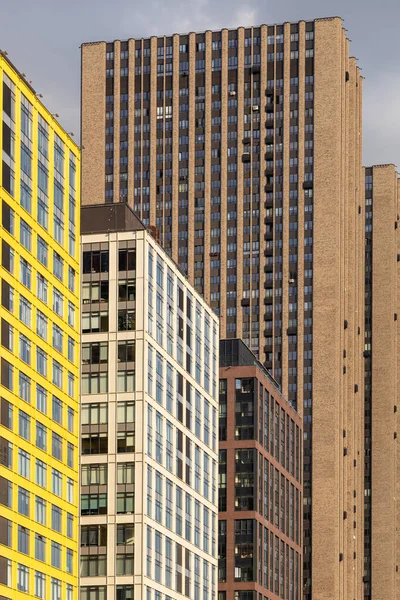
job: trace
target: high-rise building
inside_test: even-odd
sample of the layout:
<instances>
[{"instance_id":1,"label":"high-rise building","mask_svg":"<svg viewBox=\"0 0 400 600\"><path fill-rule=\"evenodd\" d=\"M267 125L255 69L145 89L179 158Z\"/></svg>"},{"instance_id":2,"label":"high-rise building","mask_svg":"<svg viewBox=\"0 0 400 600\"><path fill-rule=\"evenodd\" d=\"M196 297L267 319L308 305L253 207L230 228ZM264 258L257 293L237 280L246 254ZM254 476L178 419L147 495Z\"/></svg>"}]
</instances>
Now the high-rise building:
<instances>
[{"instance_id":1,"label":"high-rise building","mask_svg":"<svg viewBox=\"0 0 400 600\"><path fill-rule=\"evenodd\" d=\"M295 600L302 600L302 522L303 512L302 489L302 419L282 396L276 382L241 340L231 339L220 341L220 381L219 394L220 410L219 433L219 536L218 540L219 568L219 600L251 600L280 598Z\"/></svg>"},{"instance_id":2,"label":"high-rise building","mask_svg":"<svg viewBox=\"0 0 400 600\"><path fill-rule=\"evenodd\" d=\"M280 383L283 394L304 418L304 600L332 599L345 594L358 600L363 596L364 414L364 211L361 151L361 111L362 79L355 59L349 56L349 43L340 17L312 21L110 42L87 43L82 46L82 147L83 204L128 201L146 225L154 226L163 246L220 316L221 337L241 337Z\"/></svg>"},{"instance_id":3,"label":"high-rise building","mask_svg":"<svg viewBox=\"0 0 400 600\"><path fill-rule=\"evenodd\" d=\"M1 324L0 513L0 599L5 600L19 599L78 600L78 503L79 325L79 249L75 233L79 231L80 153L76 145L40 101L35 92L4 54L0 52L0 100L2 123L0 137L2 164L0 175L1 221L1 262L0 266L1 294L0 316Z\"/></svg>"},{"instance_id":4,"label":"high-rise building","mask_svg":"<svg viewBox=\"0 0 400 600\"><path fill-rule=\"evenodd\" d=\"M398 598L400 586L398 568L399 562L398 521L398 482L397 475L399 467L397 434L398 386L399 339L398 334L399 293L398 272L400 257L399 230L399 181L394 165L379 165L365 169L365 340L364 359L365 369L365 511L364 517L365 573L365 600L392 598Z\"/></svg>"},{"instance_id":5,"label":"high-rise building","mask_svg":"<svg viewBox=\"0 0 400 600\"><path fill-rule=\"evenodd\" d=\"M90 206L82 208L82 394L81 431L82 442L81 471L81 600L138 600L169 600L187 598L214 600L217 594L218 468L217 437L218 421L218 318L125 203L114 206Z\"/></svg>"}]
</instances>

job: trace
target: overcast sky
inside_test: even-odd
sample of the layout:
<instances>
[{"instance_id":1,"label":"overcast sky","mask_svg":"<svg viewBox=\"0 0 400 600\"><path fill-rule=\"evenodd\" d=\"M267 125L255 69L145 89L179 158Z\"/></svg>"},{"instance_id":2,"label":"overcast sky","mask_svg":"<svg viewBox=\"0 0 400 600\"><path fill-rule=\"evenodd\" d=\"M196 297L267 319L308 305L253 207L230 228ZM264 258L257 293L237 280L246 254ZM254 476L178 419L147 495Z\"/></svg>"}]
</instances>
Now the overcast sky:
<instances>
[{"instance_id":1,"label":"overcast sky","mask_svg":"<svg viewBox=\"0 0 400 600\"><path fill-rule=\"evenodd\" d=\"M20 71L24 72L38 93L43 93L43 101L50 110L59 114L61 124L78 138L79 128L80 76L80 43L87 41L125 39L219 28L278 23L327 16L342 16L351 42L351 54L357 57L364 76L364 164L394 163L400 167L400 38L398 30L400 15L400 2L395 0L248 0L103 0L1 0L0 49L8 51L10 59Z\"/></svg>"}]
</instances>

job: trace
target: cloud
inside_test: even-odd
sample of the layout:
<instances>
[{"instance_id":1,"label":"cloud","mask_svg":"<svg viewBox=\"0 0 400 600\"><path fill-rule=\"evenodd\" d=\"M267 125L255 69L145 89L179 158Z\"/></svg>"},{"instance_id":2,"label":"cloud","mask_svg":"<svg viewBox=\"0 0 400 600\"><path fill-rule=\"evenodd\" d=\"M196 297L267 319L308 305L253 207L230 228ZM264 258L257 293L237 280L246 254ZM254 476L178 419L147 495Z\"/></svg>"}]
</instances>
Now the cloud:
<instances>
[{"instance_id":1,"label":"cloud","mask_svg":"<svg viewBox=\"0 0 400 600\"><path fill-rule=\"evenodd\" d=\"M364 161L365 165L385 163L393 163L400 166L400 120L397 100L400 95L400 73L393 69L387 69L366 78L363 85L364 127Z\"/></svg>"},{"instance_id":2,"label":"cloud","mask_svg":"<svg viewBox=\"0 0 400 600\"><path fill-rule=\"evenodd\" d=\"M9 52L10 58L21 71L25 72L51 112L60 114L60 121L67 131L79 132L80 93L80 44L85 41L125 39L194 31L215 30L234 27L310 19L335 13L343 16L346 27L353 42L351 52L357 56L366 78L364 88L364 154L366 163L393 162L399 161L400 120L396 113L395 100L399 97L400 87L398 69L398 57L400 53L400 38L397 33L397 26L400 16L400 3L390 0L381 0L379 4L357 0L336 0L334 5L326 0L287 0L277 4L263 0L194 0L115 0L111 3L105 0L36 0L33 10L32 0L17 0L2 3L2 23L7 24L2 29L1 47ZM372 38L380 43L371 43Z\"/></svg>"}]
</instances>

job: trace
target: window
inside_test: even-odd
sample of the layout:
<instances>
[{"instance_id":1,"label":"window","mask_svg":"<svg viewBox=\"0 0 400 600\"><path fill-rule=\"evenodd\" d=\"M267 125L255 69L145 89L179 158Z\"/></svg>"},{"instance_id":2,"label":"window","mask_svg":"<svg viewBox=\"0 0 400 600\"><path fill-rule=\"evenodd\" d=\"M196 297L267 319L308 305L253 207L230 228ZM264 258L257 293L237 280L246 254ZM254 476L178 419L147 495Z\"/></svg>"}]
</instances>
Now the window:
<instances>
[{"instance_id":1,"label":"window","mask_svg":"<svg viewBox=\"0 0 400 600\"><path fill-rule=\"evenodd\" d=\"M32 231L30 226L21 218L20 221L20 242L29 252L31 251L31 247Z\"/></svg>"},{"instance_id":2,"label":"window","mask_svg":"<svg viewBox=\"0 0 400 600\"><path fill-rule=\"evenodd\" d=\"M28 593L29 591L29 568L23 565L19 564L18 563L17 572L17 577L18 575L17 584L17 589L20 591Z\"/></svg>"},{"instance_id":3,"label":"window","mask_svg":"<svg viewBox=\"0 0 400 600\"><path fill-rule=\"evenodd\" d=\"M81 494L81 515L90 515L107 514L107 494Z\"/></svg>"},{"instance_id":4,"label":"window","mask_svg":"<svg viewBox=\"0 0 400 600\"><path fill-rule=\"evenodd\" d=\"M2 306L12 313L13 312L14 304L14 290L3 278L2 283L1 298L1 302Z\"/></svg>"},{"instance_id":5,"label":"window","mask_svg":"<svg viewBox=\"0 0 400 600\"><path fill-rule=\"evenodd\" d=\"M67 500L69 503L73 503L74 495L74 484L72 479L71 478L67 478Z\"/></svg>"},{"instance_id":6,"label":"window","mask_svg":"<svg viewBox=\"0 0 400 600\"><path fill-rule=\"evenodd\" d=\"M104 273L108 272L109 268L109 258L108 251L83 251L83 273Z\"/></svg>"},{"instance_id":7,"label":"window","mask_svg":"<svg viewBox=\"0 0 400 600\"><path fill-rule=\"evenodd\" d=\"M66 515L66 533L67 537L72 538L73 536L73 532L74 518L72 514L68 513Z\"/></svg>"},{"instance_id":8,"label":"window","mask_svg":"<svg viewBox=\"0 0 400 600\"><path fill-rule=\"evenodd\" d=\"M3 358L1 360L1 384L5 387L11 391L13 390L13 366L7 361Z\"/></svg>"},{"instance_id":9,"label":"window","mask_svg":"<svg viewBox=\"0 0 400 600\"><path fill-rule=\"evenodd\" d=\"M55 288L53 290L53 311L61 317L63 317L63 303L64 299L62 294Z\"/></svg>"},{"instance_id":10,"label":"window","mask_svg":"<svg viewBox=\"0 0 400 600\"><path fill-rule=\"evenodd\" d=\"M37 295L39 299L40 300L46 304L47 304L47 299L48 283L46 279L39 273L37 275Z\"/></svg>"},{"instance_id":11,"label":"window","mask_svg":"<svg viewBox=\"0 0 400 600\"><path fill-rule=\"evenodd\" d=\"M73 445L69 442L67 444L67 465L72 468L73 467L74 459L74 449Z\"/></svg>"},{"instance_id":12,"label":"window","mask_svg":"<svg viewBox=\"0 0 400 600\"><path fill-rule=\"evenodd\" d=\"M36 390L36 397L37 401L36 405L37 409L43 413L47 413L47 393L45 389L37 383Z\"/></svg>"},{"instance_id":13,"label":"window","mask_svg":"<svg viewBox=\"0 0 400 600\"><path fill-rule=\"evenodd\" d=\"M53 420L61 425L62 425L62 418L63 404L61 400L55 396L53 396L52 399L52 416Z\"/></svg>"},{"instance_id":14,"label":"window","mask_svg":"<svg viewBox=\"0 0 400 600\"><path fill-rule=\"evenodd\" d=\"M39 310L37 310L37 323L36 328L37 334L45 340L47 339L47 317Z\"/></svg>"},{"instance_id":15,"label":"window","mask_svg":"<svg viewBox=\"0 0 400 600\"><path fill-rule=\"evenodd\" d=\"M82 425L99 425L108 423L107 414L107 403L91 403L87 404L82 404Z\"/></svg>"},{"instance_id":16,"label":"window","mask_svg":"<svg viewBox=\"0 0 400 600\"><path fill-rule=\"evenodd\" d=\"M135 294L136 282L133 278L132 280L119 281L118 290L118 302L127 301L135 301Z\"/></svg>"},{"instance_id":17,"label":"window","mask_svg":"<svg viewBox=\"0 0 400 600\"><path fill-rule=\"evenodd\" d=\"M135 310L118 310L118 330L122 331L135 330Z\"/></svg>"},{"instance_id":18,"label":"window","mask_svg":"<svg viewBox=\"0 0 400 600\"><path fill-rule=\"evenodd\" d=\"M45 426L44 425L37 421L36 424L36 446L45 451L46 451L46 443L47 431Z\"/></svg>"},{"instance_id":19,"label":"window","mask_svg":"<svg viewBox=\"0 0 400 600\"><path fill-rule=\"evenodd\" d=\"M81 470L81 482L83 486L90 485L107 485L107 464L94 464L90 465L82 465Z\"/></svg>"},{"instance_id":20,"label":"window","mask_svg":"<svg viewBox=\"0 0 400 600\"><path fill-rule=\"evenodd\" d=\"M44 525L46 525L46 501L40 497L36 496L35 503L35 519L37 523Z\"/></svg>"},{"instance_id":21,"label":"window","mask_svg":"<svg viewBox=\"0 0 400 600\"><path fill-rule=\"evenodd\" d=\"M28 479L30 478L30 454L25 451L19 448L18 453L18 471L19 475Z\"/></svg>"},{"instance_id":22,"label":"window","mask_svg":"<svg viewBox=\"0 0 400 600\"><path fill-rule=\"evenodd\" d=\"M36 533L35 536L35 558L43 562L45 561L46 540L43 536Z\"/></svg>"},{"instance_id":23,"label":"window","mask_svg":"<svg viewBox=\"0 0 400 600\"><path fill-rule=\"evenodd\" d=\"M75 344L74 340L70 337L68 335L68 360L72 362L74 362L74 357L75 351L74 353Z\"/></svg>"},{"instance_id":24,"label":"window","mask_svg":"<svg viewBox=\"0 0 400 600\"><path fill-rule=\"evenodd\" d=\"M21 180L20 195L20 201L21 205L27 212L31 213L32 199L32 192L30 188L25 182Z\"/></svg>"},{"instance_id":25,"label":"window","mask_svg":"<svg viewBox=\"0 0 400 600\"><path fill-rule=\"evenodd\" d=\"M29 530L26 528L20 525L18 525L18 551L25 554L29 554Z\"/></svg>"},{"instance_id":26,"label":"window","mask_svg":"<svg viewBox=\"0 0 400 600\"><path fill-rule=\"evenodd\" d=\"M30 403L31 397L31 381L29 377L23 373L19 371L19 395L25 402Z\"/></svg>"},{"instance_id":27,"label":"window","mask_svg":"<svg viewBox=\"0 0 400 600\"><path fill-rule=\"evenodd\" d=\"M104 332L108 332L108 315L107 311L98 311L100 312L82 313L82 333Z\"/></svg>"},{"instance_id":28,"label":"window","mask_svg":"<svg viewBox=\"0 0 400 600\"><path fill-rule=\"evenodd\" d=\"M105 372L93 372L89 373L82 373L82 383L81 394L94 394L107 393L108 385L108 374Z\"/></svg>"},{"instance_id":29,"label":"window","mask_svg":"<svg viewBox=\"0 0 400 600\"><path fill-rule=\"evenodd\" d=\"M46 488L46 464L42 461L40 459L36 459L36 483L41 486L41 487Z\"/></svg>"},{"instance_id":30,"label":"window","mask_svg":"<svg viewBox=\"0 0 400 600\"><path fill-rule=\"evenodd\" d=\"M67 425L68 431L73 432L74 430L74 411L72 408L68 407L67 418Z\"/></svg>"},{"instance_id":31,"label":"window","mask_svg":"<svg viewBox=\"0 0 400 600\"><path fill-rule=\"evenodd\" d=\"M131 554L117 554L116 563L116 576L123 575L133 575L134 559L133 553Z\"/></svg>"},{"instance_id":32,"label":"window","mask_svg":"<svg viewBox=\"0 0 400 600\"><path fill-rule=\"evenodd\" d=\"M23 285L29 289L31 288L31 267L29 263L24 259L21 256L20 261L20 280Z\"/></svg>"},{"instance_id":33,"label":"window","mask_svg":"<svg viewBox=\"0 0 400 600\"><path fill-rule=\"evenodd\" d=\"M45 377L47 376L47 353L43 350L37 346L37 354L36 358L37 366L36 364L37 372L39 373Z\"/></svg>"},{"instance_id":34,"label":"window","mask_svg":"<svg viewBox=\"0 0 400 600\"><path fill-rule=\"evenodd\" d=\"M25 516L29 516L29 501L30 497L28 491L21 487L19 487L18 490L18 512L23 515Z\"/></svg>"},{"instance_id":35,"label":"window","mask_svg":"<svg viewBox=\"0 0 400 600\"><path fill-rule=\"evenodd\" d=\"M134 545L134 524L122 524L117 526L117 545Z\"/></svg>"},{"instance_id":36,"label":"window","mask_svg":"<svg viewBox=\"0 0 400 600\"><path fill-rule=\"evenodd\" d=\"M60 569L61 567L61 545L53 541L51 543L51 565L56 568Z\"/></svg>"},{"instance_id":37,"label":"window","mask_svg":"<svg viewBox=\"0 0 400 600\"><path fill-rule=\"evenodd\" d=\"M84 586L80 588L80 600L106 600L106 586Z\"/></svg>"},{"instance_id":38,"label":"window","mask_svg":"<svg viewBox=\"0 0 400 600\"><path fill-rule=\"evenodd\" d=\"M52 505L51 516L51 527L54 531L59 532L61 532L62 523L62 510L57 506L56 505Z\"/></svg>"},{"instance_id":39,"label":"window","mask_svg":"<svg viewBox=\"0 0 400 600\"><path fill-rule=\"evenodd\" d=\"M135 450L135 435L134 431L118 431L117 436L117 453L134 452Z\"/></svg>"},{"instance_id":40,"label":"window","mask_svg":"<svg viewBox=\"0 0 400 600\"><path fill-rule=\"evenodd\" d=\"M31 354L31 343L29 339L27 338L22 334L19 335L20 347L20 359L24 361L25 363L30 364Z\"/></svg>"},{"instance_id":41,"label":"window","mask_svg":"<svg viewBox=\"0 0 400 600\"><path fill-rule=\"evenodd\" d=\"M46 578L45 574L41 573L42 572L35 571L35 596L43 600L44 600L45 596L46 580Z\"/></svg>"},{"instance_id":42,"label":"window","mask_svg":"<svg viewBox=\"0 0 400 600\"><path fill-rule=\"evenodd\" d=\"M61 497L62 493L62 474L57 470L53 468L52 471L52 492L57 495Z\"/></svg>"},{"instance_id":43,"label":"window","mask_svg":"<svg viewBox=\"0 0 400 600\"><path fill-rule=\"evenodd\" d=\"M55 324L53 324L53 337L52 341L53 345L54 348L61 353L62 353L63 338L63 333L60 327Z\"/></svg>"},{"instance_id":44,"label":"window","mask_svg":"<svg viewBox=\"0 0 400 600\"><path fill-rule=\"evenodd\" d=\"M68 324L72 327L76 326L75 325L75 309L74 305L70 302L68 302Z\"/></svg>"},{"instance_id":45,"label":"window","mask_svg":"<svg viewBox=\"0 0 400 600\"><path fill-rule=\"evenodd\" d=\"M37 243L37 257L40 262L46 267L47 267L48 263L48 245L38 234Z\"/></svg>"},{"instance_id":46,"label":"window","mask_svg":"<svg viewBox=\"0 0 400 600\"><path fill-rule=\"evenodd\" d=\"M53 359L53 377L52 381L57 387L62 388L62 367L60 363Z\"/></svg>"},{"instance_id":47,"label":"window","mask_svg":"<svg viewBox=\"0 0 400 600\"><path fill-rule=\"evenodd\" d=\"M23 323L29 327L31 327L31 303L21 295L20 296L20 309L19 313L20 319Z\"/></svg>"},{"instance_id":48,"label":"window","mask_svg":"<svg viewBox=\"0 0 400 600\"><path fill-rule=\"evenodd\" d=\"M134 492L117 492L117 514L132 514L134 511Z\"/></svg>"},{"instance_id":49,"label":"window","mask_svg":"<svg viewBox=\"0 0 400 600\"><path fill-rule=\"evenodd\" d=\"M54 432L52 434L52 456L57 459L61 461L62 459L62 440L61 436L60 436Z\"/></svg>"},{"instance_id":50,"label":"window","mask_svg":"<svg viewBox=\"0 0 400 600\"><path fill-rule=\"evenodd\" d=\"M68 270L68 287L70 291L74 293L75 287L75 270L71 267L69 265Z\"/></svg>"},{"instance_id":51,"label":"window","mask_svg":"<svg viewBox=\"0 0 400 600\"><path fill-rule=\"evenodd\" d=\"M95 555L81 556L80 563L80 577L91 577L105 576L107 567L107 554L99 554Z\"/></svg>"},{"instance_id":52,"label":"window","mask_svg":"<svg viewBox=\"0 0 400 600\"><path fill-rule=\"evenodd\" d=\"M117 484L134 484L134 462L129 462L127 463L118 463L117 470Z\"/></svg>"},{"instance_id":53,"label":"window","mask_svg":"<svg viewBox=\"0 0 400 600\"><path fill-rule=\"evenodd\" d=\"M23 411L19 409L19 435L25 439L29 441L30 439L30 416Z\"/></svg>"},{"instance_id":54,"label":"window","mask_svg":"<svg viewBox=\"0 0 400 600\"><path fill-rule=\"evenodd\" d=\"M134 392L134 386L135 380L134 371L118 371L117 386L117 392Z\"/></svg>"},{"instance_id":55,"label":"window","mask_svg":"<svg viewBox=\"0 0 400 600\"><path fill-rule=\"evenodd\" d=\"M51 600L61 600L61 582L57 579L52 577L51 580Z\"/></svg>"},{"instance_id":56,"label":"window","mask_svg":"<svg viewBox=\"0 0 400 600\"><path fill-rule=\"evenodd\" d=\"M53 273L61 282L63 279L63 260L61 256L55 251L53 251Z\"/></svg>"}]
</instances>

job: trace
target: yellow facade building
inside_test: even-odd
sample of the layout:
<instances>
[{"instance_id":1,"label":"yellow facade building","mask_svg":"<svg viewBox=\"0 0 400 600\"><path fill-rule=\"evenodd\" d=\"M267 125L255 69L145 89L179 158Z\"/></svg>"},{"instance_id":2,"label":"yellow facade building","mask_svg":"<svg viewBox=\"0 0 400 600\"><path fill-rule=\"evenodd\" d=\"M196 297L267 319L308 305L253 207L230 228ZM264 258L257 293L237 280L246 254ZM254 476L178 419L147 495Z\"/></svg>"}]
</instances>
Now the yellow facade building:
<instances>
[{"instance_id":1,"label":"yellow facade building","mask_svg":"<svg viewBox=\"0 0 400 600\"><path fill-rule=\"evenodd\" d=\"M76 600L78 596L78 537L79 325L79 230L80 154L77 146L38 99L36 93L4 55L0 53L0 101L1 111L0 144L1 151L0 188L1 211L0 244L1 327L0 494L0 600L39 598L49 600Z\"/></svg>"}]
</instances>

